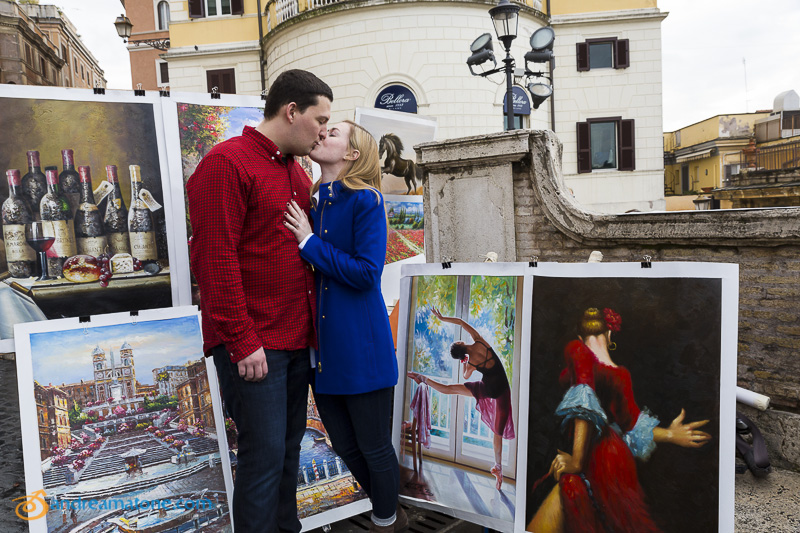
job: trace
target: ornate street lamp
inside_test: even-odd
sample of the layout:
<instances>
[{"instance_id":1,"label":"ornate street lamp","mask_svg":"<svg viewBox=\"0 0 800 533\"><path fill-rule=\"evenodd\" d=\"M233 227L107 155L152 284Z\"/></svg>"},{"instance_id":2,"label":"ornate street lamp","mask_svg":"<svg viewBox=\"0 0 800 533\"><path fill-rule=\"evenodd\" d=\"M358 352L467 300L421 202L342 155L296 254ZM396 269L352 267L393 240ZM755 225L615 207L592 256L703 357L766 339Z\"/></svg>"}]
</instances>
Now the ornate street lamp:
<instances>
[{"instance_id":1,"label":"ornate street lamp","mask_svg":"<svg viewBox=\"0 0 800 533\"><path fill-rule=\"evenodd\" d=\"M499 72L504 72L506 76L506 130L514 129L513 93L512 91L515 61L510 53L511 43L517 37L520 6L505 0L501 0L499 4L488 10L498 38L503 44L506 54L503 66L498 67L494 55L491 35L486 33L478 37L470 47L472 55L466 60L472 75L486 77ZM525 55L524 77L548 78L550 85L542 83L528 83L527 87L532 97L534 108L538 108L541 103L552 95L552 78L543 72L533 72L528 67L528 62L539 63L549 62L552 70L554 66L554 58L552 50L554 39L554 33L552 27L544 27L534 31L530 41L532 50ZM472 68L483 64L490 60L493 64L490 70L477 72Z\"/></svg>"},{"instance_id":2,"label":"ornate street lamp","mask_svg":"<svg viewBox=\"0 0 800 533\"><path fill-rule=\"evenodd\" d=\"M133 44L137 46L142 45L147 45L162 51L167 51L170 46L170 38L158 39L150 39L130 40L133 25L128 17L124 15L120 15L114 22L118 35L123 39L123 42Z\"/></svg>"}]
</instances>

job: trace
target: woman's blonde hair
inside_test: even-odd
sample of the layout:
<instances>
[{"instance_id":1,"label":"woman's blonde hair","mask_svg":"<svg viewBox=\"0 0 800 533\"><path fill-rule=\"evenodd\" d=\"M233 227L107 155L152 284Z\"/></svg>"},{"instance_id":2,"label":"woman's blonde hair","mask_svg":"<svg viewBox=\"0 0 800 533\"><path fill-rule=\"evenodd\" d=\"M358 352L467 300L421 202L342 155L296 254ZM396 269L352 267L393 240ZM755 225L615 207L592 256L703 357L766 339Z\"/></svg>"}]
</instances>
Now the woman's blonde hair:
<instances>
[{"instance_id":1,"label":"woman's blonde hair","mask_svg":"<svg viewBox=\"0 0 800 533\"><path fill-rule=\"evenodd\" d=\"M334 181L340 181L345 188L352 190L370 190L376 194L376 198L380 201L381 182L382 178L378 146L373 136L364 128L352 121L346 119L344 122L350 125L349 146L351 150L356 150L360 153L358 158L348 162L340 172ZM310 193L313 201L313 196L320 188L320 180L312 186Z\"/></svg>"}]
</instances>

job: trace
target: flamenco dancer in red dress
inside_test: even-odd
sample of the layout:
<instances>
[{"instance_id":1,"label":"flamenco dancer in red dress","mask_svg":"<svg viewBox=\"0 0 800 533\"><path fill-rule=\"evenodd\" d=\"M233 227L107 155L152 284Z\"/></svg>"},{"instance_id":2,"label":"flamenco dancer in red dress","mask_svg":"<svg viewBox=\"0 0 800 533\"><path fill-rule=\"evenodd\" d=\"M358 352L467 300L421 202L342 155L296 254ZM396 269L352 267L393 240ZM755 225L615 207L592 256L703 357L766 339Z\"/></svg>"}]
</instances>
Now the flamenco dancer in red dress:
<instances>
[{"instance_id":1,"label":"flamenco dancer in red dress","mask_svg":"<svg viewBox=\"0 0 800 533\"><path fill-rule=\"evenodd\" d=\"M502 439L511 440L515 438L511 406L511 389L502 362L493 349L471 325L459 318L442 316L438 310L432 308L432 312L439 320L459 325L473 338L473 344L467 344L461 341L454 342L451 346L451 356L462 363L463 378L468 379L476 369L482 376L481 381L446 385L414 372L407 372L408 377L419 383L426 383L435 390L444 394L456 394L469 397L474 397L477 401L477 409L481 415L481 419L493 432L493 449L495 457L495 463L490 472L496 479L496 490L501 489L503 479L502 464Z\"/></svg>"},{"instance_id":2,"label":"flamenco dancer in red dress","mask_svg":"<svg viewBox=\"0 0 800 533\"><path fill-rule=\"evenodd\" d=\"M578 323L578 338L567 345L564 353L566 366L559 379L567 391L555 414L563 418L562 429L570 431L573 445L570 453L559 450L545 478L552 475L558 483L545 499L526 529L538 533L578 532L583 533L656 533L660 531L650 516L638 478L635 459L646 460L654 450L657 443L666 442L689 448L700 448L713 437L697 428L706 424L708 420L684 424L685 410L681 411L668 428L658 427L659 420L645 410L640 410L634 399L630 372L611 360L609 352L617 348L610 335L621 330L621 316L610 309L588 308Z\"/></svg>"}]
</instances>

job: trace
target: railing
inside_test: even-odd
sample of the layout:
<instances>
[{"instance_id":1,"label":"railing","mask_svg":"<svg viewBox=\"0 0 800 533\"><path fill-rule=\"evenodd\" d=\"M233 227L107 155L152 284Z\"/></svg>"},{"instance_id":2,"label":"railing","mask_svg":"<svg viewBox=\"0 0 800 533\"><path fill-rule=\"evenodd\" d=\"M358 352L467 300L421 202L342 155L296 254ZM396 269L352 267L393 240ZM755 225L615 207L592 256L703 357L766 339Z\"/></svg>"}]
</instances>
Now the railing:
<instances>
[{"instance_id":1,"label":"railing","mask_svg":"<svg viewBox=\"0 0 800 533\"><path fill-rule=\"evenodd\" d=\"M758 148L754 150L744 150L738 153L738 160L734 157L732 163L739 163L743 169L772 170L783 170L800 167L800 141L795 141L790 143L779 145Z\"/></svg>"},{"instance_id":2,"label":"railing","mask_svg":"<svg viewBox=\"0 0 800 533\"><path fill-rule=\"evenodd\" d=\"M292 17L293 17L299 14L298 0L276 0L276 12L277 24L280 24Z\"/></svg>"},{"instance_id":3,"label":"railing","mask_svg":"<svg viewBox=\"0 0 800 533\"><path fill-rule=\"evenodd\" d=\"M264 13L266 17L266 31L269 32L276 26L298 15L302 12L316 9L342 2L346 0L305 0L303 9L300 8L300 0L268 0ZM540 11L544 8L542 0L511 0L514 2ZM273 19L273 11L275 15Z\"/></svg>"}]
</instances>

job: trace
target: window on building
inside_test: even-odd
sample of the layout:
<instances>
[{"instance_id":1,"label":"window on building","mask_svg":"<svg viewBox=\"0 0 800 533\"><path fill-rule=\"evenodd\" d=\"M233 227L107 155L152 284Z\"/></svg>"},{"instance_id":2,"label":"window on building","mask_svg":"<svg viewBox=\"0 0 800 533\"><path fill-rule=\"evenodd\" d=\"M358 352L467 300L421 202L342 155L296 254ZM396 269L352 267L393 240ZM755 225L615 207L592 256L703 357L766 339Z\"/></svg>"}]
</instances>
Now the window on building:
<instances>
[{"instance_id":1,"label":"window on building","mask_svg":"<svg viewBox=\"0 0 800 533\"><path fill-rule=\"evenodd\" d=\"M586 173L601 169L616 169L622 171L631 171L635 169L635 150L634 119L624 120L618 117L590 119L577 124L578 173Z\"/></svg>"},{"instance_id":2,"label":"window on building","mask_svg":"<svg viewBox=\"0 0 800 533\"><path fill-rule=\"evenodd\" d=\"M170 16L169 3L165 0L163 0L158 3L157 7L158 19L158 30L167 30L169 26L170 20Z\"/></svg>"},{"instance_id":3,"label":"window on building","mask_svg":"<svg viewBox=\"0 0 800 533\"><path fill-rule=\"evenodd\" d=\"M577 71L586 71L594 69L610 68L619 69L630 67L629 50L629 40L615 37L610 38L588 39L584 42L576 43L577 55Z\"/></svg>"},{"instance_id":4,"label":"window on building","mask_svg":"<svg viewBox=\"0 0 800 533\"><path fill-rule=\"evenodd\" d=\"M74 71L77 76L79 65L78 67L78 63L77 59L73 59L74 67Z\"/></svg>"},{"instance_id":5,"label":"window on building","mask_svg":"<svg viewBox=\"0 0 800 533\"><path fill-rule=\"evenodd\" d=\"M218 93L235 94L235 70L232 68L227 69L211 70L207 71L207 88L208 92L211 92L213 87L218 87Z\"/></svg>"},{"instance_id":6,"label":"window on building","mask_svg":"<svg viewBox=\"0 0 800 533\"><path fill-rule=\"evenodd\" d=\"M242 15L244 12L244 0L188 0L189 6L189 14L190 18L199 18L224 15Z\"/></svg>"},{"instance_id":7,"label":"window on building","mask_svg":"<svg viewBox=\"0 0 800 533\"><path fill-rule=\"evenodd\" d=\"M80 69L81 71L81 79L84 81L86 81L85 74L84 66L82 64Z\"/></svg>"},{"instance_id":8,"label":"window on building","mask_svg":"<svg viewBox=\"0 0 800 533\"><path fill-rule=\"evenodd\" d=\"M62 45L61 48L61 56L63 60L64 58L65 63L69 64L69 60L67 52L66 46Z\"/></svg>"},{"instance_id":9,"label":"window on building","mask_svg":"<svg viewBox=\"0 0 800 533\"><path fill-rule=\"evenodd\" d=\"M159 61L157 65L158 67L158 86L167 85L169 82L169 74L168 63L165 61Z\"/></svg>"},{"instance_id":10,"label":"window on building","mask_svg":"<svg viewBox=\"0 0 800 533\"><path fill-rule=\"evenodd\" d=\"M41 74L43 78L47 79L47 74L46 63L45 58L40 56L39 59L39 69Z\"/></svg>"},{"instance_id":11,"label":"window on building","mask_svg":"<svg viewBox=\"0 0 800 533\"><path fill-rule=\"evenodd\" d=\"M513 129L521 129L525 128L524 123L524 117L521 115L514 114L514 125ZM504 126L507 131L508 128L508 117L504 114Z\"/></svg>"}]
</instances>

